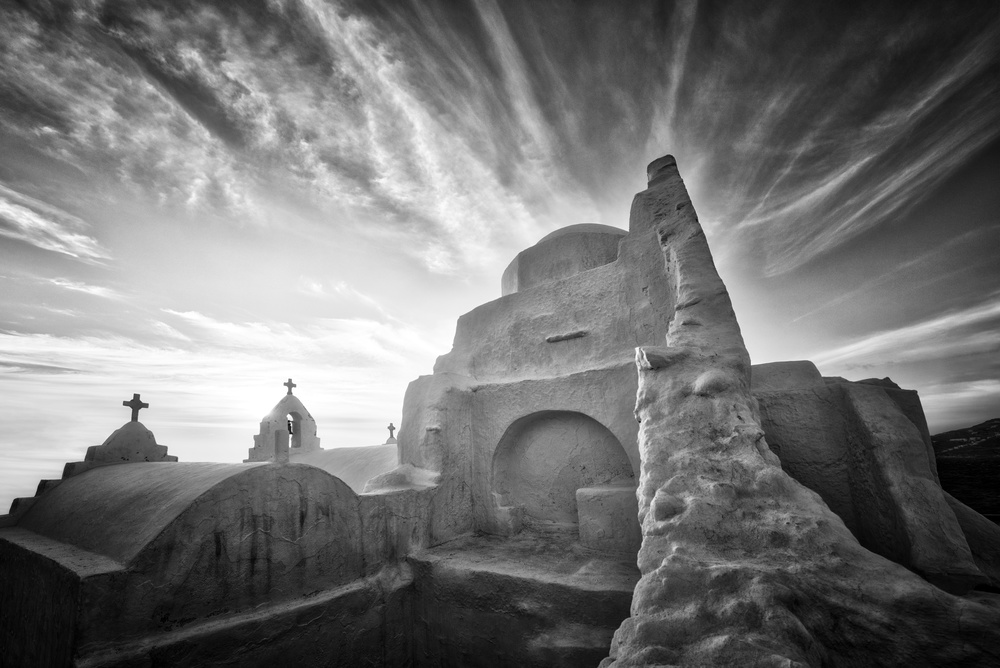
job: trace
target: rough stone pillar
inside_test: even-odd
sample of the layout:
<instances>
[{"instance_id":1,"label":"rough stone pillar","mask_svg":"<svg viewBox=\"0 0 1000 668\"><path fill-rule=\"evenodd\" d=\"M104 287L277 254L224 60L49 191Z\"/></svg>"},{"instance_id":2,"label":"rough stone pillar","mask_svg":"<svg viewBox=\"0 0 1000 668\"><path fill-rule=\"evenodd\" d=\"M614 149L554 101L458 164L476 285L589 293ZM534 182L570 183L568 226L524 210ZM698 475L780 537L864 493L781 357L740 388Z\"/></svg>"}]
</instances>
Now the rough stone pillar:
<instances>
[{"instance_id":1,"label":"rough stone pillar","mask_svg":"<svg viewBox=\"0 0 1000 668\"><path fill-rule=\"evenodd\" d=\"M643 538L637 561L642 575L633 595L630 618L621 624L603 666L818 666L825 665L944 666L1000 665L1000 614L997 607L947 594L897 564L863 549L839 518L815 494L785 474L766 444L749 384L749 361L727 291L719 277L673 158L667 156L649 165L649 188L635 197L629 228L655 230L674 295L675 310L664 347L639 348L636 355L639 379L635 417L640 420L641 479L637 493Z\"/></svg>"}]
</instances>

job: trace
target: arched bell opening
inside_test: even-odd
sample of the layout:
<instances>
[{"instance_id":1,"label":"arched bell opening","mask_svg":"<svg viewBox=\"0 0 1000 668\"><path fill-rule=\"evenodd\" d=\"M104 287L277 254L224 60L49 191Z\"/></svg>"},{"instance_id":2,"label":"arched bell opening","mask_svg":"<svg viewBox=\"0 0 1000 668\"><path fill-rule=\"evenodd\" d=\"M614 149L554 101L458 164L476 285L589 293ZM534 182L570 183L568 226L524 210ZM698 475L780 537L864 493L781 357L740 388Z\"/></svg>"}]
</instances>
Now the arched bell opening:
<instances>
[{"instance_id":1,"label":"arched bell opening","mask_svg":"<svg viewBox=\"0 0 1000 668\"><path fill-rule=\"evenodd\" d=\"M494 455L491 479L498 521L514 524L503 532L516 532L522 522L527 526L574 529L590 521L581 515L577 497L590 499L591 490L611 490L634 500L636 480L629 458L615 435L599 422L582 413L567 411L542 411L524 417L512 423L499 442Z\"/></svg>"},{"instance_id":2,"label":"arched bell opening","mask_svg":"<svg viewBox=\"0 0 1000 668\"><path fill-rule=\"evenodd\" d=\"M291 411L286 416L290 440L290 448L300 448L302 444L302 438L303 424L302 417L297 411Z\"/></svg>"}]
</instances>

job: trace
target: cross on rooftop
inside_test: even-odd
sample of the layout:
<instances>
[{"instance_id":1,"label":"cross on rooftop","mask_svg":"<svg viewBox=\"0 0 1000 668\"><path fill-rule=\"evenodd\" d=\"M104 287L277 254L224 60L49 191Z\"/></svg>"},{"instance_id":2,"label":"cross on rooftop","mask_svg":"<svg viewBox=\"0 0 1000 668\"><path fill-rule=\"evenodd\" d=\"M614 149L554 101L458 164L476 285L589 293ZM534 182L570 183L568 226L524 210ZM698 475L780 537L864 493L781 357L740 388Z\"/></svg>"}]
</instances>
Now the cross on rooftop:
<instances>
[{"instance_id":1,"label":"cross on rooftop","mask_svg":"<svg viewBox=\"0 0 1000 668\"><path fill-rule=\"evenodd\" d=\"M291 378L289 378L287 382L282 384L288 388L287 392L288 396L292 394L292 388L297 387L297 384L293 383Z\"/></svg>"},{"instance_id":2,"label":"cross on rooftop","mask_svg":"<svg viewBox=\"0 0 1000 668\"><path fill-rule=\"evenodd\" d=\"M140 398L140 394L134 392L133 397L130 401L123 401L123 406L130 407L132 410L131 417L131 421L136 422L138 421L138 415L140 409L149 407L149 404L141 401Z\"/></svg>"}]
</instances>

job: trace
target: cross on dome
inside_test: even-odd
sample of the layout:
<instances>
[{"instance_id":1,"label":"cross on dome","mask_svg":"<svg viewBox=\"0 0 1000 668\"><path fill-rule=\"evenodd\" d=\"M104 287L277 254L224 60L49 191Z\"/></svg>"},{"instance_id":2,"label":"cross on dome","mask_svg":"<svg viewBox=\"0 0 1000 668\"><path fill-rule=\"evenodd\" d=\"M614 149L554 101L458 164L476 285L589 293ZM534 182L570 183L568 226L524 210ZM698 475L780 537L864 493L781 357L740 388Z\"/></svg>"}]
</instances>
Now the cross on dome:
<instances>
[{"instance_id":1,"label":"cross on dome","mask_svg":"<svg viewBox=\"0 0 1000 668\"><path fill-rule=\"evenodd\" d=\"M130 401L123 401L122 404L126 407L130 407L132 411L131 416L131 421L136 422L138 421L138 414L140 409L149 407L149 404L141 401L140 398L140 394L134 392L133 397Z\"/></svg>"},{"instance_id":2,"label":"cross on dome","mask_svg":"<svg viewBox=\"0 0 1000 668\"><path fill-rule=\"evenodd\" d=\"M291 378L289 378L287 382L282 384L288 388L287 393L288 395L292 395L292 388L297 387L297 384L293 383Z\"/></svg>"}]
</instances>

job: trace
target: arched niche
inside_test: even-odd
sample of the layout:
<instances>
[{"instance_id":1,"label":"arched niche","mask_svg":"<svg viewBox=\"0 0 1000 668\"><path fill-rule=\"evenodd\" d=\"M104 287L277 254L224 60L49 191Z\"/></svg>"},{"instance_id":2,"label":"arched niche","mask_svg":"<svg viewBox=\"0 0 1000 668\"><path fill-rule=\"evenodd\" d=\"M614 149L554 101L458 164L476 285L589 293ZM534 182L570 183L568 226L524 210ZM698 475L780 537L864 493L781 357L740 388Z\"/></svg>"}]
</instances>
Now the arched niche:
<instances>
[{"instance_id":1,"label":"arched niche","mask_svg":"<svg viewBox=\"0 0 1000 668\"><path fill-rule=\"evenodd\" d=\"M568 411L542 411L523 417L511 424L499 442L494 455L491 482L499 506L521 508L525 519L529 523L577 525L578 517L576 493L578 489L611 485L635 487L635 475L628 457L620 442L606 427L587 415Z\"/></svg>"}]
</instances>

